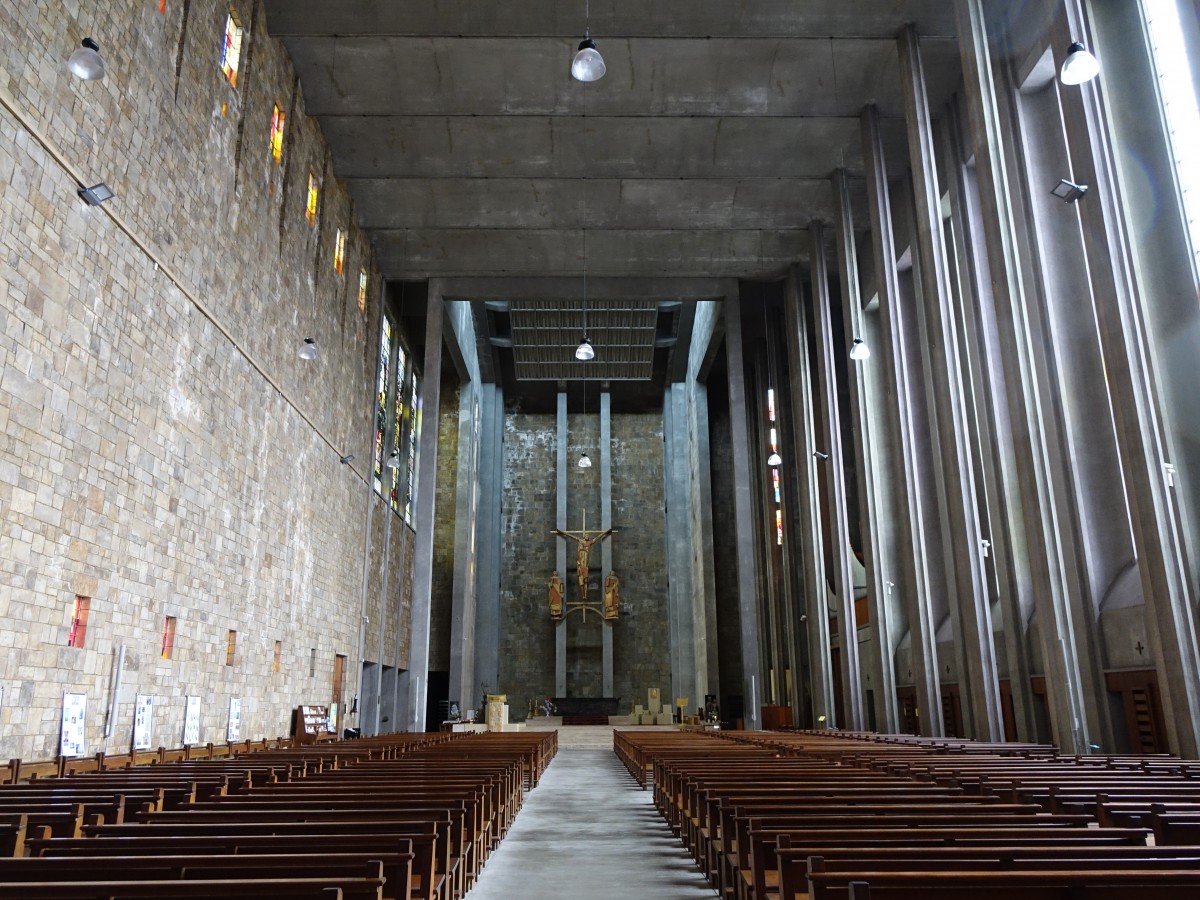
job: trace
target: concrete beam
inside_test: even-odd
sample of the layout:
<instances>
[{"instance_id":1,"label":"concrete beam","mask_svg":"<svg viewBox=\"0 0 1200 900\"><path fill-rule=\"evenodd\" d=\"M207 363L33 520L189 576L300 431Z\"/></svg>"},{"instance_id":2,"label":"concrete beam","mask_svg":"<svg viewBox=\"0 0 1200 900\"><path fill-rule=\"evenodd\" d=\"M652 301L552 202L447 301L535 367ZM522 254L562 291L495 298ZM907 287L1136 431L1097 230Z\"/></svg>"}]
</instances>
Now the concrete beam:
<instances>
[{"instance_id":1,"label":"concrete beam","mask_svg":"<svg viewBox=\"0 0 1200 900\"><path fill-rule=\"evenodd\" d=\"M597 300L661 300L665 299L698 300L720 299L727 291L730 280L704 277L690 278L671 278L649 277L619 279L594 277L590 272L585 295L581 276L565 276L545 277L531 276L515 277L493 276L453 278L443 279L449 299L522 300L541 299L580 300L585 297Z\"/></svg>"}]
</instances>

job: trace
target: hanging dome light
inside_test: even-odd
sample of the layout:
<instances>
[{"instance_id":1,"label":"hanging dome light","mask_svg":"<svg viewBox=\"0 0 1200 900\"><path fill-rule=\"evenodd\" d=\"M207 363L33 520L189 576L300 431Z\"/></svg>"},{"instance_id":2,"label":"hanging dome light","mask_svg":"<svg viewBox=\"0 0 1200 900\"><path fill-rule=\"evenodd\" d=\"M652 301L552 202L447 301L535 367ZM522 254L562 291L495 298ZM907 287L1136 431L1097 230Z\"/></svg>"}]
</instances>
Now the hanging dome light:
<instances>
[{"instance_id":1,"label":"hanging dome light","mask_svg":"<svg viewBox=\"0 0 1200 900\"><path fill-rule=\"evenodd\" d=\"M593 346L588 338L585 335L575 351L575 356L577 360L584 361L588 361L594 359L595 353Z\"/></svg>"},{"instance_id":2,"label":"hanging dome light","mask_svg":"<svg viewBox=\"0 0 1200 900\"><path fill-rule=\"evenodd\" d=\"M306 337L298 351L298 356L304 360L314 360L318 358L319 354L319 349L314 338Z\"/></svg>"},{"instance_id":3,"label":"hanging dome light","mask_svg":"<svg viewBox=\"0 0 1200 900\"><path fill-rule=\"evenodd\" d=\"M589 456L586 452L582 452L578 460L577 465L580 468L589 468L593 466Z\"/></svg>"},{"instance_id":4,"label":"hanging dome light","mask_svg":"<svg viewBox=\"0 0 1200 900\"><path fill-rule=\"evenodd\" d=\"M596 48L596 43L587 35L580 44L572 62L571 69L572 77L581 82L594 82L599 80L606 74L606 66L603 58Z\"/></svg>"},{"instance_id":5,"label":"hanging dome light","mask_svg":"<svg viewBox=\"0 0 1200 900\"><path fill-rule=\"evenodd\" d=\"M384 466L389 469L398 469L400 461L398 451L394 451L387 460Z\"/></svg>"},{"instance_id":6,"label":"hanging dome light","mask_svg":"<svg viewBox=\"0 0 1200 900\"><path fill-rule=\"evenodd\" d=\"M1083 43L1076 41L1070 44L1067 55L1060 72L1060 79L1063 84L1070 85L1079 85L1092 79L1099 74L1100 68L1098 61L1085 47Z\"/></svg>"},{"instance_id":7,"label":"hanging dome light","mask_svg":"<svg viewBox=\"0 0 1200 900\"><path fill-rule=\"evenodd\" d=\"M870 349L863 339L855 337L852 342L849 352L849 357L854 360L861 361L870 357Z\"/></svg>"},{"instance_id":8,"label":"hanging dome light","mask_svg":"<svg viewBox=\"0 0 1200 900\"><path fill-rule=\"evenodd\" d=\"M772 451L768 458L767 462L768 466L774 468L782 465L782 459L780 455L777 451Z\"/></svg>"},{"instance_id":9,"label":"hanging dome light","mask_svg":"<svg viewBox=\"0 0 1200 900\"><path fill-rule=\"evenodd\" d=\"M98 80L104 77L106 70L105 63L99 53L99 46L92 38L88 37L81 42L81 47L75 50L68 59L68 68L71 73L83 80Z\"/></svg>"}]
</instances>

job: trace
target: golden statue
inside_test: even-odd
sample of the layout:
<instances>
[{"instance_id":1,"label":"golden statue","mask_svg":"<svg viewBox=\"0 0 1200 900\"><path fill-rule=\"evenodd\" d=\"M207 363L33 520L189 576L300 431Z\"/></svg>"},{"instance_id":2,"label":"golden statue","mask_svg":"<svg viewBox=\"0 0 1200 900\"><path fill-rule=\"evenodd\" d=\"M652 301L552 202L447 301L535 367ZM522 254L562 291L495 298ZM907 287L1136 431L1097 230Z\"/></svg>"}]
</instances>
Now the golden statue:
<instances>
[{"instance_id":1,"label":"golden statue","mask_svg":"<svg viewBox=\"0 0 1200 900\"><path fill-rule=\"evenodd\" d=\"M604 595L603 618L608 621L616 620L619 615L619 579L615 571L610 571L604 582Z\"/></svg>"},{"instance_id":2,"label":"golden statue","mask_svg":"<svg viewBox=\"0 0 1200 900\"><path fill-rule=\"evenodd\" d=\"M563 615L564 584L558 572L554 572L551 576L548 583L548 601L550 612L552 619L557 620L561 619Z\"/></svg>"},{"instance_id":3,"label":"golden statue","mask_svg":"<svg viewBox=\"0 0 1200 900\"><path fill-rule=\"evenodd\" d=\"M587 532L585 518L583 531L572 532L556 529L552 533L564 538L568 538L577 542L576 567L576 573L579 590L579 598L581 602L587 602L587 586L589 571L589 557L591 547L607 538L616 531L612 527L600 532Z\"/></svg>"}]
</instances>

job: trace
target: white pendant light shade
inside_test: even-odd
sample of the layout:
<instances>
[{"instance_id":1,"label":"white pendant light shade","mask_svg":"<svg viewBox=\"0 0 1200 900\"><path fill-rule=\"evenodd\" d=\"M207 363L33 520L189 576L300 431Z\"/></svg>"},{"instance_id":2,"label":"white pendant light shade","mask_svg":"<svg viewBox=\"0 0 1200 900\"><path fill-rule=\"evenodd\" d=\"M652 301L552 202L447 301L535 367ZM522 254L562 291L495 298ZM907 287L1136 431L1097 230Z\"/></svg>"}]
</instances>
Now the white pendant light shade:
<instances>
[{"instance_id":1,"label":"white pendant light shade","mask_svg":"<svg viewBox=\"0 0 1200 900\"><path fill-rule=\"evenodd\" d=\"M1070 85L1078 85L1090 80L1099 74L1100 68L1098 61L1085 47L1081 42L1076 41L1071 44L1060 72L1060 79L1063 84Z\"/></svg>"},{"instance_id":2,"label":"white pendant light shade","mask_svg":"<svg viewBox=\"0 0 1200 900\"><path fill-rule=\"evenodd\" d=\"M577 465L580 468L588 468L592 467L592 463L588 454L585 452L580 455Z\"/></svg>"},{"instance_id":3,"label":"white pendant light shade","mask_svg":"<svg viewBox=\"0 0 1200 900\"><path fill-rule=\"evenodd\" d=\"M588 361L594 359L595 353L593 346L588 338L584 336L580 344L576 349L575 354L576 359L582 361Z\"/></svg>"},{"instance_id":4,"label":"white pendant light shade","mask_svg":"<svg viewBox=\"0 0 1200 900\"><path fill-rule=\"evenodd\" d=\"M314 338L306 337L298 351L298 356L304 360L314 360L318 358L319 354L319 349Z\"/></svg>"},{"instance_id":5,"label":"white pendant light shade","mask_svg":"<svg viewBox=\"0 0 1200 900\"><path fill-rule=\"evenodd\" d=\"M398 450L393 452L386 462L385 467L389 469L397 469L400 463Z\"/></svg>"},{"instance_id":6,"label":"white pendant light shade","mask_svg":"<svg viewBox=\"0 0 1200 900\"><path fill-rule=\"evenodd\" d=\"M768 466L773 468L782 465L782 459L780 455L777 451L773 451L768 458L767 462Z\"/></svg>"},{"instance_id":7,"label":"white pendant light shade","mask_svg":"<svg viewBox=\"0 0 1200 900\"><path fill-rule=\"evenodd\" d=\"M72 53L68 61L68 68L71 73L83 80L98 80L104 77L106 69L105 64L98 51L98 45L91 37L83 39L81 47Z\"/></svg>"},{"instance_id":8,"label":"white pendant light shade","mask_svg":"<svg viewBox=\"0 0 1200 900\"><path fill-rule=\"evenodd\" d=\"M854 360L861 361L870 357L870 350L868 346L861 338L855 337L849 351L849 357Z\"/></svg>"},{"instance_id":9,"label":"white pendant light shade","mask_svg":"<svg viewBox=\"0 0 1200 900\"><path fill-rule=\"evenodd\" d=\"M580 44L571 66L572 77L581 82L594 82L602 78L606 72L606 66L603 58L596 48L595 42L587 36Z\"/></svg>"}]
</instances>

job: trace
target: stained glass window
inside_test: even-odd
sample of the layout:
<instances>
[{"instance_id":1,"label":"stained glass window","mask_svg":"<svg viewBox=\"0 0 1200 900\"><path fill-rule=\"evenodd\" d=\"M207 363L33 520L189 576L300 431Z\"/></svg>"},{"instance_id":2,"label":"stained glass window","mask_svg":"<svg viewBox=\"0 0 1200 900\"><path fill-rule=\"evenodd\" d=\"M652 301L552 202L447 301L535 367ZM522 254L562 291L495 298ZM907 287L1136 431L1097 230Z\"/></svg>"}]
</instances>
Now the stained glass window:
<instances>
[{"instance_id":1,"label":"stained glass window","mask_svg":"<svg viewBox=\"0 0 1200 900\"><path fill-rule=\"evenodd\" d=\"M381 323L376 413L373 454L373 487L378 494L383 495L384 439L388 410L389 367L391 358L392 334L391 321L385 316Z\"/></svg>"},{"instance_id":2,"label":"stained glass window","mask_svg":"<svg viewBox=\"0 0 1200 900\"><path fill-rule=\"evenodd\" d=\"M767 392L768 413L769 421L774 423L776 419L775 400L775 396L773 388L769 388Z\"/></svg>"},{"instance_id":3,"label":"stained glass window","mask_svg":"<svg viewBox=\"0 0 1200 900\"><path fill-rule=\"evenodd\" d=\"M270 148L271 156L277 164L281 163L283 146L285 115L279 105L275 104L273 110L270 137Z\"/></svg>"},{"instance_id":4,"label":"stained glass window","mask_svg":"<svg viewBox=\"0 0 1200 900\"><path fill-rule=\"evenodd\" d=\"M777 545L783 545L783 532L782 513L780 509L776 509L775 514L776 527Z\"/></svg>"},{"instance_id":5,"label":"stained glass window","mask_svg":"<svg viewBox=\"0 0 1200 900\"><path fill-rule=\"evenodd\" d=\"M772 451L775 452L778 450L777 443L777 432L775 428L770 428L770 446Z\"/></svg>"},{"instance_id":6,"label":"stained glass window","mask_svg":"<svg viewBox=\"0 0 1200 900\"><path fill-rule=\"evenodd\" d=\"M316 175L310 172L308 183L308 190L305 214L306 219L310 226L316 227L317 217L319 197L319 184Z\"/></svg>"},{"instance_id":7,"label":"stained glass window","mask_svg":"<svg viewBox=\"0 0 1200 900\"><path fill-rule=\"evenodd\" d=\"M415 373L412 379L411 397L408 410L409 416L408 490L404 511L406 523L412 523L417 481L416 477L419 458L419 441L422 424L421 404L422 404L418 378Z\"/></svg>"},{"instance_id":8,"label":"stained glass window","mask_svg":"<svg viewBox=\"0 0 1200 900\"><path fill-rule=\"evenodd\" d=\"M167 2L167 0L159 0L158 8L159 12L165 14Z\"/></svg>"},{"instance_id":9,"label":"stained glass window","mask_svg":"<svg viewBox=\"0 0 1200 900\"><path fill-rule=\"evenodd\" d=\"M334 258L334 269L339 276L344 274L346 234L345 229L339 228L336 234Z\"/></svg>"},{"instance_id":10,"label":"stained glass window","mask_svg":"<svg viewBox=\"0 0 1200 900\"><path fill-rule=\"evenodd\" d=\"M393 437L392 441L396 462L391 471L391 485L390 489L391 505L397 512L401 511L401 489L403 468L399 465L402 433L403 426L405 421L404 388L407 371L407 356L402 345L397 347L397 361L395 387L396 404L393 422Z\"/></svg>"},{"instance_id":11,"label":"stained glass window","mask_svg":"<svg viewBox=\"0 0 1200 900\"><path fill-rule=\"evenodd\" d=\"M776 504L781 503L781 498L780 475L778 466L777 467L772 468L772 474L775 500Z\"/></svg>"},{"instance_id":12,"label":"stained glass window","mask_svg":"<svg viewBox=\"0 0 1200 900\"><path fill-rule=\"evenodd\" d=\"M239 69L243 38L243 29L239 23L234 11L230 9L226 21L221 56L221 70L232 87L237 87Z\"/></svg>"},{"instance_id":13,"label":"stained glass window","mask_svg":"<svg viewBox=\"0 0 1200 900\"><path fill-rule=\"evenodd\" d=\"M357 304L360 315L365 315L366 308L368 280L366 270L360 270Z\"/></svg>"}]
</instances>

